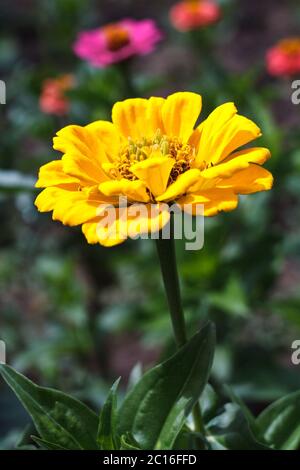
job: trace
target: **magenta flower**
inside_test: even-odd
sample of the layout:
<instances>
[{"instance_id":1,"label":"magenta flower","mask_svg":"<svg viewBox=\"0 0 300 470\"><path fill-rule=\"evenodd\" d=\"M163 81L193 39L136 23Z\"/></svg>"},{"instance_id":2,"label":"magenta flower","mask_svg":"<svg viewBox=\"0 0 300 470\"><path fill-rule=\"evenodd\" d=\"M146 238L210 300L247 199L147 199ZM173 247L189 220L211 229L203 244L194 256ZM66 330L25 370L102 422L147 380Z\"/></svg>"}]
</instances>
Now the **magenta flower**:
<instances>
[{"instance_id":1,"label":"magenta flower","mask_svg":"<svg viewBox=\"0 0 300 470\"><path fill-rule=\"evenodd\" d=\"M82 59L86 60L92 65L96 67L106 67L110 65L124 60L135 55L141 55L149 53L153 51L157 42L162 39L162 34L156 25L154 21L149 19L140 21L136 21L131 19L125 19L120 22L109 24L100 28L79 33L73 47L75 54Z\"/></svg>"}]
</instances>

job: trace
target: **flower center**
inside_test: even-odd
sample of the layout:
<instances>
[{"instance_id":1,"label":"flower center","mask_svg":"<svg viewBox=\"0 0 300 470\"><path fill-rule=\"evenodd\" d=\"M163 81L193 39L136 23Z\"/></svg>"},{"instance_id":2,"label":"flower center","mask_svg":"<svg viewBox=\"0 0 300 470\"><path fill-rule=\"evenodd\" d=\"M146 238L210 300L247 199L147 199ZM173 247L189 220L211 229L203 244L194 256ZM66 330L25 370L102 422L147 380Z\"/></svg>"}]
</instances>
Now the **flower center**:
<instances>
[{"instance_id":1,"label":"flower center","mask_svg":"<svg viewBox=\"0 0 300 470\"><path fill-rule=\"evenodd\" d=\"M117 24L111 24L106 26L101 30L105 37L107 44L108 49L113 52L120 50L123 47L129 44L130 40L129 34L127 30L123 27Z\"/></svg>"},{"instance_id":2,"label":"flower center","mask_svg":"<svg viewBox=\"0 0 300 470\"><path fill-rule=\"evenodd\" d=\"M300 38L293 38L289 39L286 39L280 42L280 49L284 52L290 55L296 55L300 53Z\"/></svg>"},{"instance_id":3,"label":"flower center","mask_svg":"<svg viewBox=\"0 0 300 470\"><path fill-rule=\"evenodd\" d=\"M190 14L194 14L198 13L199 9L201 5L202 0L187 0L185 3L185 7L187 12Z\"/></svg>"},{"instance_id":4,"label":"flower center","mask_svg":"<svg viewBox=\"0 0 300 470\"><path fill-rule=\"evenodd\" d=\"M120 152L113 167L109 169L110 175L115 178L125 178L132 181L138 179L130 170L131 166L137 163L158 155L173 158L175 162L171 171L168 184L173 183L179 175L190 169L191 165L195 158L195 148L188 144L184 144L177 137L170 138L165 135L158 129L153 137L148 139L145 138L138 141L128 138L128 143Z\"/></svg>"}]
</instances>

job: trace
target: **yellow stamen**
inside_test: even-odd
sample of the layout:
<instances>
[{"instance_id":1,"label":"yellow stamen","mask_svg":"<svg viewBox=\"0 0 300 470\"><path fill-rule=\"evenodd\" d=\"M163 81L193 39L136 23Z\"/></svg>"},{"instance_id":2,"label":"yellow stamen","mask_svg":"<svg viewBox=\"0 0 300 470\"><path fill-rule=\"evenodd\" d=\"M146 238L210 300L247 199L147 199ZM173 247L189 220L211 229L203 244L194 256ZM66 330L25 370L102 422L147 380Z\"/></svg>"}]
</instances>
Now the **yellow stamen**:
<instances>
[{"instance_id":1,"label":"yellow stamen","mask_svg":"<svg viewBox=\"0 0 300 470\"><path fill-rule=\"evenodd\" d=\"M112 178L116 178L116 174L120 178L125 178L132 181L138 178L129 170L134 164L156 156L159 154L166 157L173 158L175 162L171 172L168 184L173 183L179 175L190 169L195 157L195 148L189 144L183 143L176 137L168 137L162 133L160 129L158 129L153 137L149 139L144 138L138 141L134 141L130 138L128 138L128 143L121 151L114 164L104 170L109 172L109 173Z\"/></svg>"}]
</instances>

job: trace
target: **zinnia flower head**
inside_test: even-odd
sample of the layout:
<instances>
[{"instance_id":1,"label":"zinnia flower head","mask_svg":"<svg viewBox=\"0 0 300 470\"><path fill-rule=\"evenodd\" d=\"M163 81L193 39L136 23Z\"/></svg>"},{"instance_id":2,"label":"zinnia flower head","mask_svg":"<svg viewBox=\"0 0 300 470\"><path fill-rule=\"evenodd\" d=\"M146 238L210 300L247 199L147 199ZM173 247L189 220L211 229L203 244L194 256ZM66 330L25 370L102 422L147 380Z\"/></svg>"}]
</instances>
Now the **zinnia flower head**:
<instances>
[{"instance_id":1,"label":"zinnia flower head","mask_svg":"<svg viewBox=\"0 0 300 470\"><path fill-rule=\"evenodd\" d=\"M300 37L296 37L294 38L288 38L281 41L269 50L266 57L267 63L267 67L268 71L271 75L278 76L291 76L300 73Z\"/></svg>"},{"instance_id":2,"label":"zinnia flower head","mask_svg":"<svg viewBox=\"0 0 300 470\"><path fill-rule=\"evenodd\" d=\"M66 114L69 109L69 100L65 93L67 91L73 88L75 82L73 76L69 74L66 74L54 79L48 79L44 81L39 101L41 111L47 114L62 115Z\"/></svg>"},{"instance_id":3,"label":"zinnia flower head","mask_svg":"<svg viewBox=\"0 0 300 470\"><path fill-rule=\"evenodd\" d=\"M54 148L63 153L62 159L51 162L41 167L36 187L45 188L36 199L35 204L41 212L53 211L53 218L71 226L82 225L82 230L88 242L111 246L122 242L134 232L137 223L142 233L160 229L169 222L168 205L176 202L178 207L193 214L197 214L197 206L202 203L205 216L213 216L222 211L231 211L237 207L239 194L247 194L271 189L273 176L261 166L270 156L269 150L261 147L243 148L246 144L261 136L261 131L254 122L238 114L235 105L230 102L217 107L199 126L194 127L201 110L202 100L200 95L186 92L172 94L166 99L155 97L148 99L129 99L115 104L112 113L112 122L96 121L84 127L73 125L68 126L59 131L54 139ZM117 206L117 216L104 228L100 223L106 211ZM124 208L119 202L122 195L128 203ZM142 217L138 212L139 206L147 215ZM157 210L153 215L153 207Z\"/></svg>"},{"instance_id":4,"label":"zinnia flower head","mask_svg":"<svg viewBox=\"0 0 300 470\"><path fill-rule=\"evenodd\" d=\"M180 31L188 31L198 29L202 27L210 25L218 21L221 16L221 10L218 4L213 0L186 0L178 3L173 6L170 11L170 18L174 27Z\"/></svg>"},{"instance_id":5,"label":"zinnia flower head","mask_svg":"<svg viewBox=\"0 0 300 470\"><path fill-rule=\"evenodd\" d=\"M148 19L140 21L136 21L131 19L125 19L116 23L109 24L100 28L79 33L74 45L74 52L81 58L88 61L92 65L96 67L106 67L110 65L124 60L136 55L141 55L149 53L153 51L157 43L162 39L162 35L160 31L153 20Z\"/></svg>"}]
</instances>

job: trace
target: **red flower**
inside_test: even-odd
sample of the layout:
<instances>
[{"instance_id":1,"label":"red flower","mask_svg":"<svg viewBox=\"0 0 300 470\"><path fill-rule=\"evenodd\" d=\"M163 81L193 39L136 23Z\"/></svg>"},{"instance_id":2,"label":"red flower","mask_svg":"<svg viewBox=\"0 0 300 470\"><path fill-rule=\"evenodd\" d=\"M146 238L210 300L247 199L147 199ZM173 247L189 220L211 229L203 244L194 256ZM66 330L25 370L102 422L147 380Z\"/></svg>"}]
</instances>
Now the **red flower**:
<instances>
[{"instance_id":1,"label":"red flower","mask_svg":"<svg viewBox=\"0 0 300 470\"><path fill-rule=\"evenodd\" d=\"M300 73L300 38L288 38L281 41L269 50L267 53L266 59L268 72L272 75L277 76L291 76Z\"/></svg>"},{"instance_id":2,"label":"red flower","mask_svg":"<svg viewBox=\"0 0 300 470\"><path fill-rule=\"evenodd\" d=\"M212 0L186 0L178 3L173 6L170 11L170 18L172 23L175 28L181 31L187 31L201 28L202 27L213 24L219 20L221 16L221 10L218 4Z\"/></svg>"},{"instance_id":3,"label":"red flower","mask_svg":"<svg viewBox=\"0 0 300 470\"><path fill-rule=\"evenodd\" d=\"M59 77L55 79L49 79L45 80L43 84L39 102L40 107L41 111L47 114L62 115L66 114L69 109L69 101L65 94L65 92L71 89L74 85L74 79L72 75L67 74Z\"/></svg>"}]
</instances>

